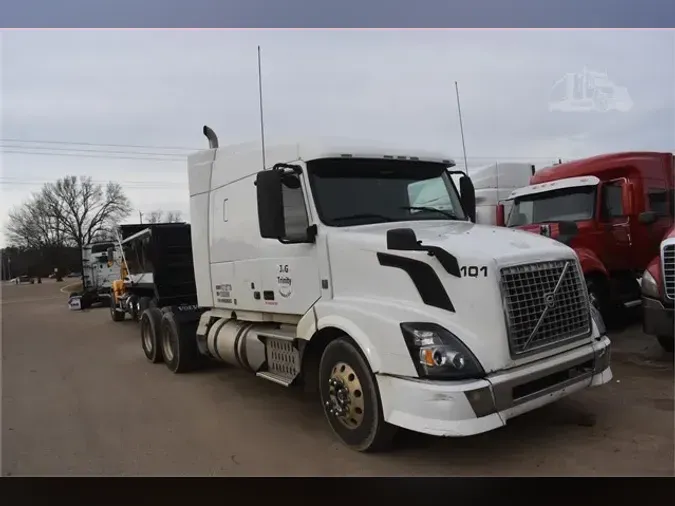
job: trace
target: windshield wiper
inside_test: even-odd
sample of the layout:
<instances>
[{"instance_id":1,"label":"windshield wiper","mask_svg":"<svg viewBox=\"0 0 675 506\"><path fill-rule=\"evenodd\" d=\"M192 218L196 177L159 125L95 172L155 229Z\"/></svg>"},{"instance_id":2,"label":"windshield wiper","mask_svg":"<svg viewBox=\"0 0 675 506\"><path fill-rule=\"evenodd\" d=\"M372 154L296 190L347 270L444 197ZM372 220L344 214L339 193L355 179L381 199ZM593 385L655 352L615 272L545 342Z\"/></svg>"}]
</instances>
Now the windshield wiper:
<instances>
[{"instance_id":1,"label":"windshield wiper","mask_svg":"<svg viewBox=\"0 0 675 506\"><path fill-rule=\"evenodd\" d=\"M436 212L442 214L450 219L457 220L459 219L455 214L450 211L443 210L431 207L419 206L404 206L400 209L410 210L414 210L429 211Z\"/></svg>"},{"instance_id":2,"label":"windshield wiper","mask_svg":"<svg viewBox=\"0 0 675 506\"><path fill-rule=\"evenodd\" d=\"M341 221L355 219L369 219L374 218L386 222L391 221L395 221L395 219L387 216L374 213L361 213L359 214L347 215L343 216L335 217L330 221Z\"/></svg>"}]
</instances>

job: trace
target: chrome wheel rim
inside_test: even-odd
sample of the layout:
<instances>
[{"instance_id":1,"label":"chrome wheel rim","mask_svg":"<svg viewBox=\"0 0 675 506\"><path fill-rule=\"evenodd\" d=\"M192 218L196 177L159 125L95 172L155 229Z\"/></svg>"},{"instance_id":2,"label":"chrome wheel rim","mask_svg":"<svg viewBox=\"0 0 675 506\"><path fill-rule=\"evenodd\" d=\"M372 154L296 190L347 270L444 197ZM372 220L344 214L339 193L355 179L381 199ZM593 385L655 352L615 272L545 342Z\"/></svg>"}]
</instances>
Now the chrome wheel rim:
<instances>
[{"instance_id":1,"label":"chrome wheel rim","mask_svg":"<svg viewBox=\"0 0 675 506\"><path fill-rule=\"evenodd\" d=\"M172 361L174 357L174 353L172 343L172 338L170 332L166 328L163 333L162 346L163 350L163 354L167 361Z\"/></svg>"},{"instance_id":2,"label":"chrome wheel rim","mask_svg":"<svg viewBox=\"0 0 675 506\"><path fill-rule=\"evenodd\" d=\"M362 425L365 412L363 390L358 376L352 367L346 363L340 361L332 368L330 377L328 380L328 399L325 404L328 415L335 418L345 427L352 430L356 429Z\"/></svg>"},{"instance_id":3,"label":"chrome wheel rim","mask_svg":"<svg viewBox=\"0 0 675 506\"><path fill-rule=\"evenodd\" d=\"M141 330L142 332L142 337L144 345L147 351L150 352L153 350L153 344L152 335L149 324L143 322Z\"/></svg>"}]
</instances>

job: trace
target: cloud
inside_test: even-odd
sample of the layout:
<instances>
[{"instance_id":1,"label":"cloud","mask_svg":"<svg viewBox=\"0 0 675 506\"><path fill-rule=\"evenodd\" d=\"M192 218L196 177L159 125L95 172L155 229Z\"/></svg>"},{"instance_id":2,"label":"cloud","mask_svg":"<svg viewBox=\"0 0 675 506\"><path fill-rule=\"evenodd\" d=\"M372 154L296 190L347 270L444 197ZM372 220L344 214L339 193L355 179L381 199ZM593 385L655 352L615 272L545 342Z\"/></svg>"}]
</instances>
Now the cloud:
<instances>
[{"instance_id":1,"label":"cloud","mask_svg":"<svg viewBox=\"0 0 675 506\"><path fill-rule=\"evenodd\" d=\"M268 141L316 135L385 140L446 152L462 160L454 82L459 82L469 164L480 164L499 158L523 157L538 163L611 151L639 149L673 150L675 137L675 33L659 31L423 31L94 31L30 31L2 33L1 72L2 138L154 146L205 147L200 127L207 123L217 131L222 145L259 139L256 45L262 45L266 135ZM0 217L39 187L25 182L51 180L69 173L90 175L97 180L118 180L125 184L135 206L145 212L159 206L188 212L185 163L176 161L109 159L90 157L43 156L5 153L2 158L3 192ZM549 112L553 84L567 73L582 72L584 68L607 73L610 81L627 88L635 105L629 112L589 113Z\"/></svg>"}]
</instances>

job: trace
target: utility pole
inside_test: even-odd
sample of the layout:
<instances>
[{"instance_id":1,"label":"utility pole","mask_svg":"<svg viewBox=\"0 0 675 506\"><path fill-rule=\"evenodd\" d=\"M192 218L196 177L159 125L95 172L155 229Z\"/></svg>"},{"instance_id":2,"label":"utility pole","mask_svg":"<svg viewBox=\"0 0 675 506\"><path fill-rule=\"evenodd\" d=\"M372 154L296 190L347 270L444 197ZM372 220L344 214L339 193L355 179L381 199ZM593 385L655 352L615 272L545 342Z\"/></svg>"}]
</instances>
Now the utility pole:
<instances>
[{"instance_id":1,"label":"utility pole","mask_svg":"<svg viewBox=\"0 0 675 506\"><path fill-rule=\"evenodd\" d=\"M462 117L458 84L455 80L455 85L457 102L459 119L462 147L463 151L464 165L465 172L468 177L469 173L467 158L465 144Z\"/></svg>"},{"instance_id":2,"label":"utility pole","mask_svg":"<svg viewBox=\"0 0 675 506\"><path fill-rule=\"evenodd\" d=\"M142 220L143 213L139 210L139 221L141 225L143 223Z\"/></svg>"},{"instance_id":3,"label":"utility pole","mask_svg":"<svg viewBox=\"0 0 675 506\"><path fill-rule=\"evenodd\" d=\"M266 171L265 137L264 121L263 108L263 93L262 84L261 61L261 50L260 46L257 46L258 79L259 95L260 128L261 140L262 162L262 169Z\"/></svg>"}]
</instances>

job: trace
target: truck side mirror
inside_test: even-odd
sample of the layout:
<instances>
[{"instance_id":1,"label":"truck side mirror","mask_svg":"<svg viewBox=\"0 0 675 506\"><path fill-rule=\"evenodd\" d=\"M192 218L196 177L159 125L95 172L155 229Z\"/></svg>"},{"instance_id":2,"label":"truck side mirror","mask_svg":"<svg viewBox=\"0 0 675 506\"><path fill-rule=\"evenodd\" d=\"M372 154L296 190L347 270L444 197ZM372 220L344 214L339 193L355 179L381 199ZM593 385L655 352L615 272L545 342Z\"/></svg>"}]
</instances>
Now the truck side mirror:
<instances>
[{"instance_id":1,"label":"truck side mirror","mask_svg":"<svg viewBox=\"0 0 675 506\"><path fill-rule=\"evenodd\" d=\"M420 245L415 233L411 228L397 228L388 230L386 235L387 241L387 249L391 250L406 251L411 251L420 250Z\"/></svg>"},{"instance_id":2,"label":"truck side mirror","mask_svg":"<svg viewBox=\"0 0 675 506\"><path fill-rule=\"evenodd\" d=\"M283 175L281 171L277 170L266 170L258 173L256 177L257 208L260 233L262 238L281 239L286 236L284 212L282 182Z\"/></svg>"},{"instance_id":3,"label":"truck side mirror","mask_svg":"<svg viewBox=\"0 0 675 506\"><path fill-rule=\"evenodd\" d=\"M108 264L109 263L113 263L114 261L114 249L113 247L109 247L106 252L106 256Z\"/></svg>"},{"instance_id":4,"label":"truck side mirror","mask_svg":"<svg viewBox=\"0 0 675 506\"><path fill-rule=\"evenodd\" d=\"M502 203L498 203L496 207L496 225L501 227L505 226L505 211L504 204Z\"/></svg>"},{"instance_id":5,"label":"truck side mirror","mask_svg":"<svg viewBox=\"0 0 675 506\"><path fill-rule=\"evenodd\" d=\"M561 221L558 225L558 235L557 240L562 243L568 245L573 238L577 236L579 231L577 223L572 221Z\"/></svg>"},{"instance_id":6,"label":"truck side mirror","mask_svg":"<svg viewBox=\"0 0 675 506\"><path fill-rule=\"evenodd\" d=\"M650 225L656 222L658 218L657 214L653 211L647 211L640 213L638 216L638 222L641 224L646 225Z\"/></svg>"},{"instance_id":7,"label":"truck side mirror","mask_svg":"<svg viewBox=\"0 0 675 506\"><path fill-rule=\"evenodd\" d=\"M475 223L476 219L476 204L475 189L471 179L465 175L461 177L459 182L460 186L460 197L465 213L467 214L471 221Z\"/></svg>"}]
</instances>

